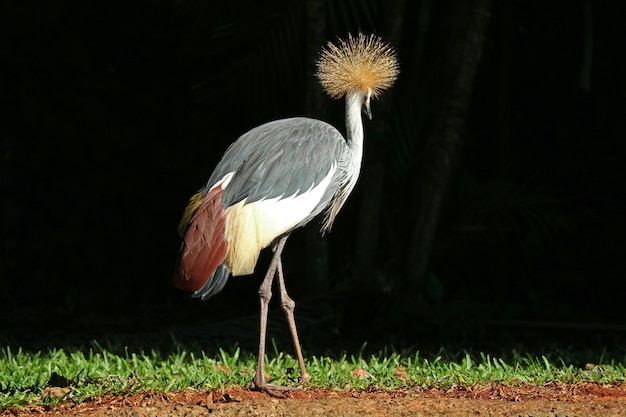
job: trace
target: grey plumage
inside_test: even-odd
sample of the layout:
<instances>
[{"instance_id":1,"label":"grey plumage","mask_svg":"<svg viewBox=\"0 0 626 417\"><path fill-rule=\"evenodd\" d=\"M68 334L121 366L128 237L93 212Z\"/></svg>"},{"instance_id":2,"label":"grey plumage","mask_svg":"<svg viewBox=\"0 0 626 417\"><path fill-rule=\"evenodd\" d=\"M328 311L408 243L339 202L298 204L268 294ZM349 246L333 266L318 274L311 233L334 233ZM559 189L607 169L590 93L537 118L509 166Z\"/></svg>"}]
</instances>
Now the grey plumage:
<instances>
[{"instance_id":1,"label":"grey plumage","mask_svg":"<svg viewBox=\"0 0 626 417\"><path fill-rule=\"evenodd\" d=\"M222 199L223 207L228 207L245 199L247 204L263 200L296 196L319 184L336 164L336 169L330 184L316 208L301 222L295 225L293 229L300 227L322 212L328 206L340 185L348 173L342 161L346 159L347 143L339 131L329 124L319 120L301 117L273 121L254 128L237 139L227 150L211 176L204 191L205 193L228 173L234 172L233 178L224 191Z\"/></svg>"},{"instance_id":2,"label":"grey plumage","mask_svg":"<svg viewBox=\"0 0 626 417\"><path fill-rule=\"evenodd\" d=\"M203 301L207 300L213 296L221 292L227 282L230 275L230 272L226 266L227 265L221 264L216 270L212 276L210 280L208 280L206 284L199 289L192 293L192 298L199 298Z\"/></svg>"}]
</instances>

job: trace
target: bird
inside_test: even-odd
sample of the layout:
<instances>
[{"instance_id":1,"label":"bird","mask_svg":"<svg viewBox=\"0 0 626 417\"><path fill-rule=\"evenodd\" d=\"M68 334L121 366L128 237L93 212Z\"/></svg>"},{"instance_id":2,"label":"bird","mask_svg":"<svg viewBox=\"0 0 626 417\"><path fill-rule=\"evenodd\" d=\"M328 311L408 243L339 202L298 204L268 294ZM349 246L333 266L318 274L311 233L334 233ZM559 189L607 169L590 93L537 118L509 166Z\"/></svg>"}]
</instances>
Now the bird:
<instances>
[{"instance_id":1,"label":"bird","mask_svg":"<svg viewBox=\"0 0 626 417\"><path fill-rule=\"evenodd\" d=\"M182 238L173 279L173 286L192 293L192 297L206 300L222 291L229 277L253 274L261 251L271 246L273 253L268 269L258 291L260 306L259 346L256 373L249 387L279 398L292 388L274 385L266 381L264 363L268 307L272 294L272 283L277 276L281 307L286 316L300 369L299 383L306 384L310 378L305 366L294 318L295 303L286 291L281 255L287 239L291 233L321 215L321 233L329 232L336 217L358 180L362 159L364 135L362 112L371 120L370 100L392 86L399 73L399 62L394 48L377 35L358 33L323 46L316 62L316 76L324 91L333 99L345 98L346 137L325 121L304 117L293 117L267 122L243 134L228 147L203 188L190 198L178 228Z\"/></svg>"}]
</instances>

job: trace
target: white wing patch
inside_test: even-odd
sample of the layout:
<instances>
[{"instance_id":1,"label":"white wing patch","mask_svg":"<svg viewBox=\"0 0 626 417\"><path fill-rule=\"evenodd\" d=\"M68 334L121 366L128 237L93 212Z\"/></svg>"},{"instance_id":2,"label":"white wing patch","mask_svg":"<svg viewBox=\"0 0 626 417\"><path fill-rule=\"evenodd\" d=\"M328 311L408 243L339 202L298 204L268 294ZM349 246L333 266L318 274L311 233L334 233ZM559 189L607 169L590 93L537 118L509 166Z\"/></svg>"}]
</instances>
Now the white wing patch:
<instances>
[{"instance_id":1,"label":"white wing patch","mask_svg":"<svg viewBox=\"0 0 626 417\"><path fill-rule=\"evenodd\" d=\"M234 175L234 171L231 171L223 176L221 180L214 184L209 190L209 191L219 186L223 191L228 185L232 179Z\"/></svg>"},{"instance_id":2,"label":"white wing patch","mask_svg":"<svg viewBox=\"0 0 626 417\"><path fill-rule=\"evenodd\" d=\"M233 276L245 275L253 273L260 251L267 246L277 237L288 231L310 215L317 206L330 183L337 166L333 165L321 182L306 191L294 196L262 200L249 204L244 200L226 209L226 238L229 243L227 256L225 261ZM230 182L230 178L225 177L222 181Z\"/></svg>"}]
</instances>

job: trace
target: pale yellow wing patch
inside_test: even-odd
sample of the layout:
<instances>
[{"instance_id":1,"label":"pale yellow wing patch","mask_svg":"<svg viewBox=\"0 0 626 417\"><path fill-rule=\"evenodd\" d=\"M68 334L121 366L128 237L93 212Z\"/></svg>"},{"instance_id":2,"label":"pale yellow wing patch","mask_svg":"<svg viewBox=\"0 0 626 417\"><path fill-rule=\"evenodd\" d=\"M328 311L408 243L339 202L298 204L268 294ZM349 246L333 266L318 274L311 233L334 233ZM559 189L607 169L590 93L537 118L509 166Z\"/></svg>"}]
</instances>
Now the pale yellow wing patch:
<instances>
[{"instance_id":1,"label":"pale yellow wing patch","mask_svg":"<svg viewBox=\"0 0 626 417\"><path fill-rule=\"evenodd\" d=\"M229 245L225 263L231 272L233 276L246 275L254 273L253 272L261 250L269 245L276 236L276 228L271 219L264 215L263 210L259 210L258 204L247 204L243 201L230 207L226 211L227 218L226 225L226 234Z\"/></svg>"},{"instance_id":2,"label":"pale yellow wing patch","mask_svg":"<svg viewBox=\"0 0 626 417\"><path fill-rule=\"evenodd\" d=\"M294 197L267 199L248 204L244 200L226 209L226 239L229 244L225 262L233 276L246 275L253 273L261 250L269 245L278 237L289 231L310 215L318 205L334 174L337 166L333 165L324 179L314 187Z\"/></svg>"},{"instance_id":3,"label":"pale yellow wing patch","mask_svg":"<svg viewBox=\"0 0 626 417\"><path fill-rule=\"evenodd\" d=\"M177 229L180 236L183 237L192 218L195 213L202 203L203 192L200 190L191 197L180 221Z\"/></svg>"}]
</instances>

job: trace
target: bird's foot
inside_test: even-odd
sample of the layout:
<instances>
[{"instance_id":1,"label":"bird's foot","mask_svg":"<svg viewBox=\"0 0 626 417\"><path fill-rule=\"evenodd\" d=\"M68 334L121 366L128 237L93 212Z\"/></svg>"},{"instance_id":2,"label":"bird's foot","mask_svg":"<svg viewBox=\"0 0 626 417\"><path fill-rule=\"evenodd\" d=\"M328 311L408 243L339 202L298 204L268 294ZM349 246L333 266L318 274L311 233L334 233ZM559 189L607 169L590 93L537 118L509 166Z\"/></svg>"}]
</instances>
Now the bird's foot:
<instances>
[{"instance_id":1,"label":"bird's foot","mask_svg":"<svg viewBox=\"0 0 626 417\"><path fill-rule=\"evenodd\" d=\"M272 397L279 398L288 398L287 392L299 389L295 387L290 387L282 386L266 383L260 385L256 384L251 384L253 385L252 389L266 393Z\"/></svg>"},{"instance_id":2,"label":"bird's foot","mask_svg":"<svg viewBox=\"0 0 626 417\"><path fill-rule=\"evenodd\" d=\"M301 388L295 387L280 386L273 384L267 383L264 378L258 378L256 375L246 386L246 388L267 393L269 395L276 398L287 398L287 393L290 391L298 390ZM306 381L302 383L305 383L309 380L309 376L307 373L306 377Z\"/></svg>"},{"instance_id":3,"label":"bird's foot","mask_svg":"<svg viewBox=\"0 0 626 417\"><path fill-rule=\"evenodd\" d=\"M299 377L299 382L304 385L307 384L310 378L310 374L309 373L305 373Z\"/></svg>"}]
</instances>

